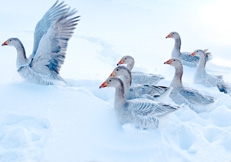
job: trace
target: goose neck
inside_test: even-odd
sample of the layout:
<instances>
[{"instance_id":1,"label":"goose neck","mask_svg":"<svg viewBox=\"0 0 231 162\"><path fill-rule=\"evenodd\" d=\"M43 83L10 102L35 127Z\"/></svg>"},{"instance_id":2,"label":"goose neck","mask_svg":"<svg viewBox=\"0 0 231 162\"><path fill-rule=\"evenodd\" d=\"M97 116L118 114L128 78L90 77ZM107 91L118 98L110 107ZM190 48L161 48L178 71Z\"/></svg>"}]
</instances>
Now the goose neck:
<instances>
[{"instance_id":1,"label":"goose neck","mask_svg":"<svg viewBox=\"0 0 231 162\"><path fill-rule=\"evenodd\" d=\"M182 81L183 69L182 64L180 67L176 67L175 70L174 78L173 79L170 86L175 88L176 87L181 87L182 85Z\"/></svg>"}]
</instances>

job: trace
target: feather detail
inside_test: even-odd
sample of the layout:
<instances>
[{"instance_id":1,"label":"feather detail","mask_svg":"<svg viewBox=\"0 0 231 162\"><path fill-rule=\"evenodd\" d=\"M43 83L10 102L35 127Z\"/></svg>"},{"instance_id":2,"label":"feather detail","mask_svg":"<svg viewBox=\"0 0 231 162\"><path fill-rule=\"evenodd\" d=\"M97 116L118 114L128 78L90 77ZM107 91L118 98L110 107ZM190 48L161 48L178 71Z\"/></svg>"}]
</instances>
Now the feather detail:
<instances>
[{"instance_id":1,"label":"feather detail","mask_svg":"<svg viewBox=\"0 0 231 162\"><path fill-rule=\"evenodd\" d=\"M137 127L142 129L151 128L157 128L159 124L159 117L162 117L173 111L177 110L179 107L157 102L152 100L144 99L140 99L126 100L124 97L124 90L123 83L120 78L114 77L109 77L100 87L100 88L107 87L114 87L116 91L115 90L115 95L114 106L116 113L117 117L121 123L132 123Z\"/></svg>"}]
</instances>

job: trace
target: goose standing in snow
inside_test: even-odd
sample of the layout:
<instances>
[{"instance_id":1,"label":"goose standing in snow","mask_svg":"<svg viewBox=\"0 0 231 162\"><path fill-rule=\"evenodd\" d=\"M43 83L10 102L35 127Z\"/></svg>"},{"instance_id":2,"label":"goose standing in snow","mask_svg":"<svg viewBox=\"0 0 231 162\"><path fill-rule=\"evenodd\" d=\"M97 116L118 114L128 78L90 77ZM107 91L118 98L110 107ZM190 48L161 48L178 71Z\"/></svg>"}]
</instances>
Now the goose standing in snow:
<instances>
[{"instance_id":1,"label":"goose standing in snow","mask_svg":"<svg viewBox=\"0 0 231 162\"><path fill-rule=\"evenodd\" d=\"M181 60L182 64L190 67L196 67L198 62L199 62L199 57L193 57L189 55L192 53L188 52L183 52L179 51L181 50L181 40L180 35L176 32L172 32L170 33L165 37L168 38L173 38L175 40L175 44L173 49L172 52L171 57L174 58L179 58L177 59ZM206 60L210 59L209 58L209 56L207 56ZM206 49L205 52L207 51Z\"/></svg>"},{"instance_id":2,"label":"goose standing in snow","mask_svg":"<svg viewBox=\"0 0 231 162\"><path fill-rule=\"evenodd\" d=\"M161 103L151 100L146 99L142 100L138 99L128 100L125 99L124 94L124 85L121 79L120 79L116 77L109 77L106 81L101 84L99 88L110 87L114 87L115 89L115 93L114 106L116 114L118 119L122 124L127 123L132 123L137 127L142 129L151 128L157 128L159 124L159 120L158 118L163 116L178 109L179 107Z\"/></svg>"},{"instance_id":3,"label":"goose standing in snow","mask_svg":"<svg viewBox=\"0 0 231 162\"><path fill-rule=\"evenodd\" d=\"M183 86L182 82L183 68L182 64L180 60L176 58L172 58L165 62L164 63L164 64L168 64L174 67L175 67L175 74L170 86L171 87L173 88L170 94L170 98L177 104L185 104L189 105L189 107L195 111L196 111L195 106L205 105L210 104L215 102L215 98L210 96L206 96L199 93L197 90L189 88Z\"/></svg>"},{"instance_id":4,"label":"goose standing in snow","mask_svg":"<svg viewBox=\"0 0 231 162\"><path fill-rule=\"evenodd\" d=\"M194 83L201 84L205 86L211 87L212 86L219 87L217 88L221 91L219 92L229 93L227 94L231 95L231 87L228 86L224 81L220 75L219 76L208 74L205 69L206 63L206 53L202 50L195 50L192 54L191 52L191 56L198 56L200 59L198 64L196 70L194 77Z\"/></svg>"},{"instance_id":5,"label":"goose standing in snow","mask_svg":"<svg viewBox=\"0 0 231 162\"><path fill-rule=\"evenodd\" d=\"M166 93L170 88L169 87L150 85L146 84L142 85L140 84L133 86L131 86L131 77L132 79L131 71L127 68L123 66L117 66L113 71L110 76L116 76L123 77L121 78L124 84L125 94L125 98L129 100L129 99L142 98L146 98L150 99L155 100L159 97Z\"/></svg>"},{"instance_id":6,"label":"goose standing in snow","mask_svg":"<svg viewBox=\"0 0 231 162\"><path fill-rule=\"evenodd\" d=\"M161 79L165 79L164 78L162 75L154 74L149 74L141 72L131 72L132 74L132 84L149 84L156 85ZM132 71L135 62L133 57L128 55L123 57L122 57L120 61L117 64L117 66L121 64L127 64L127 68L131 71Z\"/></svg>"},{"instance_id":7,"label":"goose standing in snow","mask_svg":"<svg viewBox=\"0 0 231 162\"><path fill-rule=\"evenodd\" d=\"M56 2L45 14L42 18L37 24L34 33L34 47L31 56L27 59L24 47L20 40L17 38L10 38L3 43L2 46L14 46L17 51L17 58L16 62L17 70L22 77L26 80L32 82L40 84L45 84L66 83L59 74L60 68L64 61L66 53L68 42L72 35L77 24L79 16L75 16L77 11L73 9L67 8L63 2L59 3L57 0Z\"/></svg>"}]
</instances>

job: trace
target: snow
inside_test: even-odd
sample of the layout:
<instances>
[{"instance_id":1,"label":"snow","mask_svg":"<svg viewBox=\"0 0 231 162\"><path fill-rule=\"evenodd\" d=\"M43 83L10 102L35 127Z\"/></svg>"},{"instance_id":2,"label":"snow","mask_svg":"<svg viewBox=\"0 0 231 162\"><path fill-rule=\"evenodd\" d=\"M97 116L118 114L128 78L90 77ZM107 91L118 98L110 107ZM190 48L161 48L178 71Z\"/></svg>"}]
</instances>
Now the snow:
<instances>
[{"instance_id":1,"label":"snow","mask_svg":"<svg viewBox=\"0 0 231 162\"><path fill-rule=\"evenodd\" d=\"M224 25L218 24L218 28L230 25L228 21L221 21L217 16L206 19L213 11L214 6L217 5L221 11L223 5L228 6L229 1L198 1L187 2L180 0L173 2L168 0L160 1L124 1L106 0L94 1L66 0L67 5L78 9L81 19L69 44L66 59L61 71L61 76L70 84L66 86L44 86L27 82L18 75L15 64L16 52L13 47L0 47L0 64L0 157L0 162L69 162L86 161L109 162L125 162L129 161L138 162L143 161L152 162L157 161L161 162L172 161L182 162L189 161L223 161L227 162L231 160L231 103L230 96L220 93L216 87L209 88L191 83L195 69L184 67L183 82L185 86L194 88L205 94L216 97L218 101L207 111L197 114L185 105L181 105L181 109L172 113L162 120L159 129L138 130L131 124L120 125L116 118L113 107L114 89L110 88L99 89L100 84L107 78L123 55L131 55L136 59L135 70L158 74L162 74L166 78L158 84L168 86L173 76L174 71L173 67L162 64L170 58L170 54L174 44L173 40L164 38L172 31L177 31L182 37L182 51L192 52L196 49L209 49L213 56L212 60L207 63L207 72L223 75L226 82L231 83L231 65L230 44L229 40L230 36L229 27L222 30L215 29L216 21ZM1 17L0 22L0 43L11 37L18 37L23 42L28 56L33 49L33 31L36 23L55 1L31 1L23 0L19 1L9 0L1 3L0 10ZM220 12L216 10L216 13L225 18L227 12ZM167 99L163 102L174 104L171 99Z\"/></svg>"}]
</instances>

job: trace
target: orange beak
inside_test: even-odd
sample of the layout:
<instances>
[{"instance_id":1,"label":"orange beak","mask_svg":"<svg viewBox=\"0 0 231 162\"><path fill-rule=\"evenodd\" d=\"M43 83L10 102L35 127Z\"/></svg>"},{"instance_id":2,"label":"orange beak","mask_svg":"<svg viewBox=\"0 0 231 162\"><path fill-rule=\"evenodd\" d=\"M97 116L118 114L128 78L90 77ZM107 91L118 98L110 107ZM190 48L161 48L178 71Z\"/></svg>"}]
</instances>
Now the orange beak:
<instances>
[{"instance_id":1,"label":"orange beak","mask_svg":"<svg viewBox=\"0 0 231 162\"><path fill-rule=\"evenodd\" d=\"M124 60L122 58L117 64L117 66L121 64L124 64Z\"/></svg>"},{"instance_id":2,"label":"orange beak","mask_svg":"<svg viewBox=\"0 0 231 162\"><path fill-rule=\"evenodd\" d=\"M172 60L170 59L167 61L163 63L166 64L171 64L172 62Z\"/></svg>"},{"instance_id":3,"label":"orange beak","mask_svg":"<svg viewBox=\"0 0 231 162\"><path fill-rule=\"evenodd\" d=\"M171 33L167 35L166 38L172 38L172 34Z\"/></svg>"},{"instance_id":4,"label":"orange beak","mask_svg":"<svg viewBox=\"0 0 231 162\"><path fill-rule=\"evenodd\" d=\"M7 45L8 45L8 41L5 41L2 45L2 46Z\"/></svg>"},{"instance_id":5,"label":"orange beak","mask_svg":"<svg viewBox=\"0 0 231 162\"><path fill-rule=\"evenodd\" d=\"M102 83L99 88L103 88L108 86L107 85L106 81Z\"/></svg>"},{"instance_id":6,"label":"orange beak","mask_svg":"<svg viewBox=\"0 0 231 162\"><path fill-rule=\"evenodd\" d=\"M197 54L194 52L189 55L191 56L195 56Z\"/></svg>"},{"instance_id":7,"label":"orange beak","mask_svg":"<svg viewBox=\"0 0 231 162\"><path fill-rule=\"evenodd\" d=\"M115 76L117 75L113 72L110 74L110 77Z\"/></svg>"}]
</instances>

